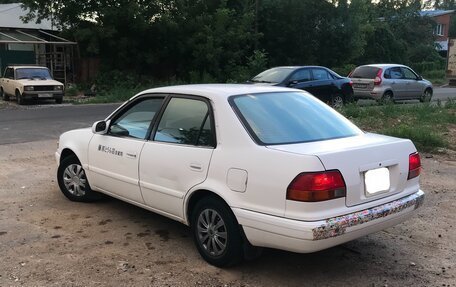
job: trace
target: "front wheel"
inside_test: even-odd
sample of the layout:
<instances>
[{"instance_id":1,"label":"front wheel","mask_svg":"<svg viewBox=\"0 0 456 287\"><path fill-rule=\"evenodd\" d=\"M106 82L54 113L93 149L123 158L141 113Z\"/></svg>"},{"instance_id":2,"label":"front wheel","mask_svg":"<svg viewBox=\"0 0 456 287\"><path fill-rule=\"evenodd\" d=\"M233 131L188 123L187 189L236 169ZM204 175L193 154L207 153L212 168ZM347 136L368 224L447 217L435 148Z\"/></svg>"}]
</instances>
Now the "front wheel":
<instances>
[{"instance_id":1,"label":"front wheel","mask_svg":"<svg viewBox=\"0 0 456 287\"><path fill-rule=\"evenodd\" d=\"M9 101L9 96L4 92L3 88L0 88L0 94L1 98L5 101Z\"/></svg>"},{"instance_id":2,"label":"front wheel","mask_svg":"<svg viewBox=\"0 0 456 287\"><path fill-rule=\"evenodd\" d=\"M18 91L20 90L16 90L15 94L16 96L17 103L18 105L22 105L24 104L24 100L22 94Z\"/></svg>"},{"instance_id":3,"label":"front wheel","mask_svg":"<svg viewBox=\"0 0 456 287\"><path fill-rule=\"evenodd\" d=\"M89 183L84 170L82 166L77 157L73 155L67 157L62 160L58 168L57 174L57 178L59 186L62 192L66 197L72 201L83 202L88 202L100 199L102 195L98 193L91 190Z\"/></svg>"},{"instance_id":4,"label":"front wheel","mask_svg":"<svg viewBox=\"0 0 456 287\"><path fill-rule=\"evenodd\" d=\"M419 102L430 102L432 97L432 90L429 88L424 91L424 92L421 96L419 100L421 101Z\"/></svg>"},{"instance_id":5,"label":"front wheel","mask_svg":"<svg viewBox=\"0 0 456 287\"><path fill-rule=\"evenodd\" d=\"M196 205L192 213L191 224L194 240L197 248L201 256L209 263L218 267L230 266L239 263L242 259L243 255L242 246L242 239L238 223L229 207L221 200L215 197L207 197L200 200Z\"/></svg>"}]
</instances>

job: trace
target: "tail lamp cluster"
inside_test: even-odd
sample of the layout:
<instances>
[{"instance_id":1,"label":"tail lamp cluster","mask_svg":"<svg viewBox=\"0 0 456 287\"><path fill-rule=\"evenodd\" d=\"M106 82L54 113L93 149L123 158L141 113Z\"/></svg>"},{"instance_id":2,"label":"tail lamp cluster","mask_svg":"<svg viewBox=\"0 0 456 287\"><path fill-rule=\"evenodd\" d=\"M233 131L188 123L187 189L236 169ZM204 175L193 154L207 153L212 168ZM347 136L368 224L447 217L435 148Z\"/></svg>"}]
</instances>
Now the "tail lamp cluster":
<instances>
[{"instance_id":1,"label":"tail lamp cluster","mask_svg":"<svg viewBox=\"0 0 456 287\"><path fill-rule=\"evenodd\" d=\"M383 69L380 68L377 72L376 76L374 80L374 85L380 85L382 82L382 75Z\"/></svg>"},{"instance_id":2,"label":"tail lamp cluster","mask_svg":"<svg viewBox=\"0 0 456 287\"><path fill-rule=\"evenodd\" d=\"M315 202L328 200L347 196L346 195L346 186L340 171L336 170L331 171L303 173L299 174L289 185L287 191L287 199L290 200L308 202Z\"/></svg>"},{"instance_id":3,"label":"tail lamp cluster","mask_svg":"<svg viewBox=\"0 0 456 287\"><path fill-rule=\"evenodd\" d=\"M409 155L409 166L408 179L411 179L416 177L420 175L421 171L421 161L420 156L418 152L417 152Z\"/></svg>"},{"instance_id":4,"label":"tail lamp cluster","mask_svg":"<svg viewBox=\"0 0 456 287\"><path fill-rule=\"evenodd\" d=\"M346 186L342 175L339 170L332 170L330 171L301 173L291 182L287 189L287 200L306 202L316 202L329 200L344 197L346 196ZM409 155L409 163L408 180L419 176L421 169L421 161L418 153L413 153Z\"/></svg>"}]
</instances>

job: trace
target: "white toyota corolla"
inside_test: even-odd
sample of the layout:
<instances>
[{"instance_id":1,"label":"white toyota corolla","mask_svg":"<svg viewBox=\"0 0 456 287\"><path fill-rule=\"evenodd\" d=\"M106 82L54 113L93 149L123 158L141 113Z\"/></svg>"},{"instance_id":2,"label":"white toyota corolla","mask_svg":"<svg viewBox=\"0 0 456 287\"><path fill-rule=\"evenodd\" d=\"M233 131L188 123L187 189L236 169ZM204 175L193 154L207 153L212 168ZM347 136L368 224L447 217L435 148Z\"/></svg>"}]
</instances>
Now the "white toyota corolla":
<instances>
[{"instance_id":1,"label":"white toyota corolla","mask_svg":"<svg viewBox=\"0 0 456 287\"><path fill-rule=\"evenodd\" d=\"M56 156L58 164L58 183L64 195L73 201L90 201L98 199L101 192L176 220L191 226L197 249L205 260L216 266L235 264L245 257L257 256L258 247L269 247L303 253L321 250L400 223L409 218L424 200L424 193L419 189L420 158L413 143L409 140L364 132L334 110L306 92L286 88L223 84L219 85L193 85L168 87L146 90L131 98L104 120L95 123L92 128L69 131L61 135Z\"/></svg>"}]
</instances>

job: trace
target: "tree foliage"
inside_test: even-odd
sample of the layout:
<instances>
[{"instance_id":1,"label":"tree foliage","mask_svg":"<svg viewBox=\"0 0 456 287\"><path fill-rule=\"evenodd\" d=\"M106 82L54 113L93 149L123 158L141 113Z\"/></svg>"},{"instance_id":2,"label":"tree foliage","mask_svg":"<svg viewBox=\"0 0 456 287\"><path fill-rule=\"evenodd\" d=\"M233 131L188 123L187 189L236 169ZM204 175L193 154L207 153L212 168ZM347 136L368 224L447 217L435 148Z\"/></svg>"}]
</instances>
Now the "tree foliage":
<instances>
[{"instance_id":1,"label":"tree foliage","mask_svg":"<svg viewBox=\"0 0 456 287\"><path fill-rule=\"evenodd\" d=\"M430 18L419 16L418 11L423 7L418 0L250 0L56 0L23 0L24 5L30 8L29 20L36 16L40 19L51 18L79 43L81 55L100 57L105 70L119 70L157 78L177 78L192 81L228 81L246 79L267 66L312 64L336 67L374 62L395 62L409 64L416 62L437 60L438 55L434 48L433 23ZM449 5L450 0L435 1L436 5Z\"/></svg>"}]
</instances>

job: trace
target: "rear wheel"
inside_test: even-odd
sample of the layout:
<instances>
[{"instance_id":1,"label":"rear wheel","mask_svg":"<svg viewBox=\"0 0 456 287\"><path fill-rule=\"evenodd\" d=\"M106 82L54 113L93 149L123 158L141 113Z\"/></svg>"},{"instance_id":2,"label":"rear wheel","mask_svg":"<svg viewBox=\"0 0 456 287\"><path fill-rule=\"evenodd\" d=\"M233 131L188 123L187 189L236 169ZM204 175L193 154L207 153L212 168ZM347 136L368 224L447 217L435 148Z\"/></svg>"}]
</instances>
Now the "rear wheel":
<instances>
[{"instance_id":1,"label":"rear wheel","mask_svg":"<svg viewBox=\"0 0 456 287\"><path fill-rule=\"evenodd\" d=\"M420 98L420 102L430 102L433 94L432 95L432 90L429 88L427 88L421 96Z\"/></svg>"},{"instance_id":2,"label":"rear wheel","mask_svg":"<svg viewBox=\"0 0 456 287\"><path fill-rule=\"evenodd\" d=\"M57 176L59 186L62 192L66 197L72 201L84 202L88 202L100 199L103 196L99 193L95 192L91 190L89 183L84 170L81 164L76 156L72 155L63 159L58 167Z\"/></svg>"},{"instance_id":3,"label":"rear wheel","mask_svg":"<svg viewBox=\"0 0 456 287\"><path fill-rule=\"evenodd\" d=\"M342 95L338 94L332 96L331 99L330 103L331 107L338 109L343 107L344 105L344 99Z\"/></svg>"},{"instance_id":4,"label":"rear wheel","mask_svg":"<svg viewBox=\"0 0 456 287\"><path fill-rule=\"evenodd\" d=\"M385 92L381 100L383 104L394 104L394 96L392 92L390 91L386 91L388 92Z\"/></svg>"},{"instance_id":5,"label":"rear wheel","mask_svg":"<svg viewBox=\"0 0 456 287\"><path fill-rule=\"evenodd\" d=\"M196 246L201 256L209 263L215 266L220 267L233 265L238 263L243 259L242 239L239 226L232 212L229 208L223 201L216 197L205 197L196 204L192 216L191 221L192 231Z\"/></svg>"},{"instance_id":6,"label":"rear wheel","mask_svg":"<svg viewBox=\"0 0 456 287\"><path fill-rule=\"evenodd\" d=\"M4 92L3 88L0 88L0 94L1 98L5 101L9 101L9 96Z\"/></svg>"},{"instance_id":7,"label":"rear wheel","mask_svg":"<svg viewBox=\"0 0 456 287\"><path fill-rule=\"evenodd\" d=\"M20 90L15 90L17 91L15 93L17 102L19 105L23 105L24 103L24 101L23 97L19 91Z\"/></svg>"}]
</instances>

